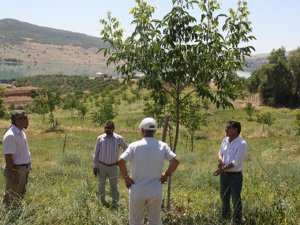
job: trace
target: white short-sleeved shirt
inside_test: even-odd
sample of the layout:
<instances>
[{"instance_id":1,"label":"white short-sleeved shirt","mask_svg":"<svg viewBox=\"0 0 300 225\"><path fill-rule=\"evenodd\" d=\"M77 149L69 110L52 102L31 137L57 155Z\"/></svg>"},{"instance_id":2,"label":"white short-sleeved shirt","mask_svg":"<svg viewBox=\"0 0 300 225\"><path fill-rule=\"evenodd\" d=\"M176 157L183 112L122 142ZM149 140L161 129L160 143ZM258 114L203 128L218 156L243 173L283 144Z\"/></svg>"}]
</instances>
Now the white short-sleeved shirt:
<instances>
[{"instance_id":1,"label":"white short-sleeved shirt","mask_svg":"<svg viewBox=\"0 0 300 225\"><path fill-rule=\"evenodd\" d=\"M234 167L227 170L225 171L232 172L239 172L243 170L243 166L245 157L247 153L247 145L244 139L243 139L239 136L236 138L231 142L229 142L229 137L225 137L222 142L219 152L219 153L222 157L222 162L227 165L228 164L233 163Z\"/></svg>"},{"instance_id":2,"label":"white short-sleeved shirt","mask_svg":"<svg viewBox=\"0 0 300 225\"><path fill-rule=\"evenodd\" d=\"M125 151L125 152L121 154L120 158L126 161L130 161L130 176L134 182L129 191L130 199L140 199L152 197L162 197L162 185L160 181L160 176L161 178L163 168L164 160L170 160L177 156L172 152L167 144L154 138L150 137L146 137L138 141L131 143Z\"/></svg>"},{"instance_id":3,"label":"white short-sleeved shirt","mask_svg":"<svg viewBox=\"0 0 300 225\"><path fill-rule=\"evenodd\" d=\"M26 164L30 162L30 152L29 147L27 141L26 135L24 131L19 129L14 125L12 125L10 129L6 132L3 138L3 148L4 154L12 154L12 158L15 165Z\"/></svg>"}]
</instances>

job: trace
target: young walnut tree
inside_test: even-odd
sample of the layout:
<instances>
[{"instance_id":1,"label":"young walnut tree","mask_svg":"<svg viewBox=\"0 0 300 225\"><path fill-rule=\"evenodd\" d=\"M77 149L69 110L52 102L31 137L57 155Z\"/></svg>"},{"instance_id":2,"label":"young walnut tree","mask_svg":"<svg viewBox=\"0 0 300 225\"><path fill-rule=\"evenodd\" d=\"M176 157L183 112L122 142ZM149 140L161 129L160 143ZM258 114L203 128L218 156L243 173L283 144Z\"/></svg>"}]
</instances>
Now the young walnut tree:
<instances>
[{"instance_id":1,"label":"young walnut tree","mask_svg":"<svg viewBox=\"0 0 300 225\"><path fill-rule=\"evenodd\" d=\"M155 11L154 7L141 0L136 0L137 6L131 9L130 13L133 17L132 24L135 28L133 33L125 38L119 21L109 13L107 19L101 19L100 22L103 26L100 37L111 46L100 49L107 57L107 64L116 63L116 71L130 78L136 72L144 73L144 85L154 92L154 101L166 105L169 98L175 102L175 135L173 149L175 153L179 134L180 114L181 105L185 99L192 95L196 95L200 98L209 100L218 107L232 107L230 100L235 98L236 83L235 85L236 70L242 70L246 56L249 56L254 48L246 43L256 38L250 34L252 30L248 18L249 13L246 2L242 0L238 1L236 9L229 9L228 15L219 13L221 5L217 0L172 0L173 6L167 14L161 19L154 19L153 15Z\"/></svg>"}]
</instances>

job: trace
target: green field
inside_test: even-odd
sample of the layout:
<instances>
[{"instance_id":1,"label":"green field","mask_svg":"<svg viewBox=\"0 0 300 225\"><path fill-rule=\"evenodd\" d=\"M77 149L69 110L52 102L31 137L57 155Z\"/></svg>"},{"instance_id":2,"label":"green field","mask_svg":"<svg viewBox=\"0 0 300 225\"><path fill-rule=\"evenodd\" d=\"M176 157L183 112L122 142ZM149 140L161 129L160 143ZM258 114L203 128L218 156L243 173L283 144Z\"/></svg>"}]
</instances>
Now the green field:
<instances>
[{"instance_id":1,"label":"green field","mask_svg":"<svg viewBox=\"0 0 300 225\"><path fill-rule=\"evenodd\" d=\"M296 126L296 115L300 110L278 109L263 107L258 108L258 112L270 112L276 120L272 126L266 128L263 134L263 127L254 121L248 121L242 106L237 105L235 109L217 109L213 107L209 108L208 126L201 128L196 135L194 152L189 151L190 146L187 140L187 130L181 128L179 144L176 152L181 163L172 178L171 211L163 210L163 224L185 225L202 224L219 224L220 211L219 180L211 174L216 168L216 156L224 134L224 128L227 121L232 119L240 121L242 125L242 135L246 140L249 146L249 151L245 165L243 193L243 219L245 224L300 224L300 142L295 130ZM103 132L102 127L93 125L90 112L82 125L79 117L71 118L71 112L67 110L57 109L54 113L58 121L58 129L54 132L49 132L48 114L44 122L42 115L29 113L30 123L27 134L32 157L32 171L30 178L27 195L20 210L6 212L0 204L0 224L84 224L119 225L128 224L128 197L127 190L121 178L119 184L121 195L120 206L117 210L100 206L97 196L97 179L93 176L92 167L92 158L96 137ZM144 100L139 100L128 103L120 98L120 103L117 108L118 114L114 121L116 125L116 132L122 135L128 143L140 138L138 127L139 122L144 116L143 112ZM0 128L2 135L10 124L9 120L0 119ZM0 189L4 191L4 177L0 175ZM163 129L159 129L155 137L161 138ZM0 163L4 166L3 154L1 154ZM166 200L166 185L163 192Z\"/></svg>"}]
</instances>

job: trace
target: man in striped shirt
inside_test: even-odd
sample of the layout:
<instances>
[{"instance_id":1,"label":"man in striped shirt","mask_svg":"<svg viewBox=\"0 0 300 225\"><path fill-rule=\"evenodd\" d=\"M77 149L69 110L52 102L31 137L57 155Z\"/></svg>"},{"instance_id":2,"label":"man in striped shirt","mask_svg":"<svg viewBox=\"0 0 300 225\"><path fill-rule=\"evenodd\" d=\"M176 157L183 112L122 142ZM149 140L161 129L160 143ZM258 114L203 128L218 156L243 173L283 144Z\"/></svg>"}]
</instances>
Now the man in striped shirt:
<instances>
[{"instance_id":1,"label":"man in striped shirt","mask_svg":"<svg viewBox=\"0 0 300 225\"><path fill-rule=\"evenodd\" d=\"M126 150L127 146L122 136L119 135L115 133L114 134L115 126L113 121L107 121L104 126L104 134L98 136L96 143L95 148L93 163L93 171L94 175L98 177L98 191L100 200L103 205L107 206L108 204L105 199L105 193L106 179L109 178L111 195L112 195L112 201L113 205L117 205L119 200L118 181L118 168L119 150L120 146L123 150Z\"/></svg>"}]
</instances>

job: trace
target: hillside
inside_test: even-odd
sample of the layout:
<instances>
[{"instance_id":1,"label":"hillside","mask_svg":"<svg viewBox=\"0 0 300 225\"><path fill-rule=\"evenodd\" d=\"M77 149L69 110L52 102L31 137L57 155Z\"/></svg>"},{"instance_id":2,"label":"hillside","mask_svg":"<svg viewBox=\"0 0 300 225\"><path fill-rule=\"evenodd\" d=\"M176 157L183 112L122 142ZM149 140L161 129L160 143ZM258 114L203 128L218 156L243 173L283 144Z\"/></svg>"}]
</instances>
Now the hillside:
<instances>
[{"instance_id":1,"label":"hillside","mask_svg":"<svg viewBox=\"0 0 300 225\"><path fill-rule=\"evenodd\" d=\"M12 19L4 19L0 21L0 62L5 63L35 63L33 64L43 63L90 64L104 64L106 60L103 60L102 54L96 54L97 50L101 47L105 46L102 39L83 34L39 26Z\"/></svg>"},{"instance_id":2,"label":"hillside","mask_svg":"<svg viewBox=\"0 0 300 225\"><path fill-rule=\"evenodd\" d=\"M23 75L27 76L39 74L63 74L70 75L65 71L66 69L54 70L43 64L57 64L50 67L61 67L56 65L59 64L64 64L71 65L71 67L77 67L83 65L87 66L92 65L99 66L101 72L107 63L102 53L97 53L98 49L105 46L102 39L83 34L34 25L32 24L12 19L4 19L0 21L0 65L19 64L29 64L33 65L37 68L41 67L36 73L32 69ZM267 54L261 54L259 55L254 55L246 59L247 68L244 69L251 72L266 62ZM89 71L86 74L93 74L97 69L84 68L83 70ZM73 71L69 73L81 75L85 73L84 71L77 73ZM12 67L1 69L5 71L11 70ZM26 66L23 70L27 70ZM70 71L70 67L66 70Z\"/></svg>"},{"instance_id":3,"label":"hillside","mask_svg":"<svg viewBox=\"0 0 300 225\"><path fill-rule=\"evenodd\" d=\"M0 21L0 40L8 44L14 45L23 43L24 41L28 41L42 44L53 45L68 45L79 46L85 48L98 47L103 47L104 45L102 39L95 37L89 36L84 34L67 31L61 30L45 27L34 25L29 23L23 22L13 19L4 19Z\"/></svg>"},{"instance_id":4,"label":"hillside","mask_svg":"<svg viewBox=\"0 0 300 225\"><path fill-rule=\"evenodd\" d=\"M268 63L267 62L267 58L269 54L258 54L254 55L250 56L252 57L248 57L246 58L246 62L247 68L245 69L249 71L253 71L255 70L264 64Z\"/></svg>"}]
</instances>

